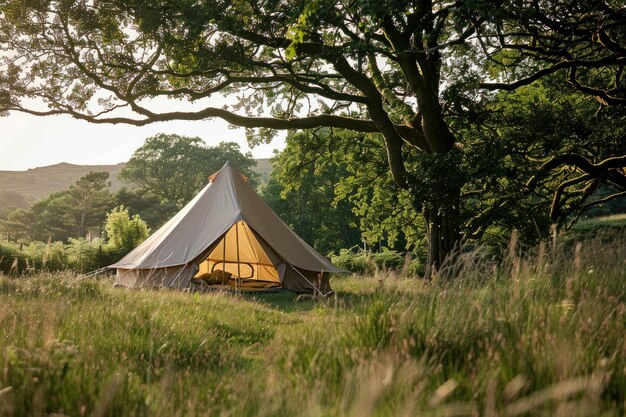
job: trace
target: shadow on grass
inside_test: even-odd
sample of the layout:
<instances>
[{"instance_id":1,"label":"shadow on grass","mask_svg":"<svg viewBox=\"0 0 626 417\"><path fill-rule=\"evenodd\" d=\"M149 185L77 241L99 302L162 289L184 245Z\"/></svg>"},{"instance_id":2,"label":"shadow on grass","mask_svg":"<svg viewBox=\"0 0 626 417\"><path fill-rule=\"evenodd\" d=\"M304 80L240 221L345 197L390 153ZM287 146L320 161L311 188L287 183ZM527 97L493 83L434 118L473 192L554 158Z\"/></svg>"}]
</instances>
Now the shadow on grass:
<instances>
[{"instance_id":1,"label":"shadow on grass","mask_svg":"<svg viewBox=\"0 0 626 417\"><path fill-rule=\"evenodd\" d=\"M316 306L317 302L309 299L301 301L296 301L299 295L293 292L285 291L286 292L270 293L258 293L242 294L246 298L255 301L266 306L286 313L299 312L304 312L312 310Z\"/></svg>"},{"instance_id":2,"label":"shadow on grass","mask_svg":"<svg viewBox=\"0 0 626 417\"><path fill-rule=\"evenodd\" d=\"M350 310L365 305L378 295L374 293L356 293L348 291L337 291L331 295L323 298L305 297L297 298L301 295L290 292L243 294L247 299L255 301L266 306L286 313L305 312L321 307L332 308L338 308L342 310Z\"/></svg>"}]
</instances>

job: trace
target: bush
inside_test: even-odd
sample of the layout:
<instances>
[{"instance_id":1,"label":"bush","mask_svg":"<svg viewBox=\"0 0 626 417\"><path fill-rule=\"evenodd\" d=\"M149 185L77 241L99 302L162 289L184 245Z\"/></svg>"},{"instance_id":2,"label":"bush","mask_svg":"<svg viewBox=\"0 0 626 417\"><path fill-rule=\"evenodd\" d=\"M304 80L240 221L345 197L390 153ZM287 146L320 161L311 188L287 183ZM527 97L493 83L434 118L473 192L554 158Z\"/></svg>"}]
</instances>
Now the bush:
<instances>
[{"instance_id":1,"label":"bush","mask_svg":"<svg viewBox=\"0 0 626 417\"><path fill-rule=\"evenodd\" d=\"M423 264L418 257L414 257L413 253L405 254L385 248L380 253L372 253L361 249L356 246L348 249L341 249L338 254L331 253L329 256L333 264L354 273L362 275L370 275L374 273L378 270L389 270L398 272L408 276L421 276L424 272Z\"/></svg>"},{"instance_id":2,"label":"bush","mask_svg":"<svg viewBox=\"0 0 626 417\"><path fill-rule=\"evenodd\" d=\"M150 233L148 226L138 215L130 216L129 210L122 205L113 209L107 216L105 227L109 240L108 244L112 249L121 251L127 253L148 237Z\"/></svg>"},{"instance_id":3,"label":"bush","mask_svg":"<svg viewBox=\"0 0 626 417\"><path fill-rule=\"evenodd\" d=\"M40 242L32 242L22 251L22 256L24 256L27 267L34 271L55 271L62 270L67 268L67 255L65 251L65 245L61 242L52 242L48 243Z\"/></svg>"},{"instance_id":4,"label":"bush","mask_svg":"<svg viewBox=\"0 0 626 417\"><path fill-rule=\"evenodd\" d=\"M70 238L69 243L66 247L67 255L67 267L82 272L87 272L95 270L111 264L114 260L111 251L102 240L98 239L90 242L83 238L77 239Z\"/></svg>"},{"instance_id":5,"label":"bush","mask_svg":"<svg viewBox=\"0 0 626 417\"><path fill-rule=\"evenodd\" d=\"M375 265L369 256L367 252L363 251L356 246L348 249L340 249L337 255L333 253L329 254L330 259L333 264L339 267L358 274L365 275L373 273L375 269Z\"/></svg>"},{"instance_id":6,"label":"bush","mask_svg":"<svg viewBox=\"0 0 626 417\"><path fill-rule=\"evenodd\" d=\"M0 245L0 271L4 274L8 274L24 270L26 266L25 258L20 250L20 245L3 241Z\"/></svg>"},{"instance_id":7,"label":"bush","mask_svg":"<svg viewBox=\"0 0 626 417\"><path fill-rule=\"evenodd\" d=\"M405 260L405 256L398 252L394 251L384 248L381 252L368 254L378 269L387 270L400 270L404 266Z\"/></svg>"},{"instance_id":8,"label":"bush","mask_svg":"<svg viewBox=\"0 0 626 417\"><path fill-rule=\"evenodd\" d=\"M71 269L78 272L86 272L93 271L111 264L125 254L120 252L117 248L111 248L105 245L103 241L97 239L90 242L83 238L79 239L70 238L68 245L61 242L33 242L28 246L7 242L0 243L0 273L7 275L17 275L34 273L43 271L54 272Z\"/></svg>"}]
</instances>

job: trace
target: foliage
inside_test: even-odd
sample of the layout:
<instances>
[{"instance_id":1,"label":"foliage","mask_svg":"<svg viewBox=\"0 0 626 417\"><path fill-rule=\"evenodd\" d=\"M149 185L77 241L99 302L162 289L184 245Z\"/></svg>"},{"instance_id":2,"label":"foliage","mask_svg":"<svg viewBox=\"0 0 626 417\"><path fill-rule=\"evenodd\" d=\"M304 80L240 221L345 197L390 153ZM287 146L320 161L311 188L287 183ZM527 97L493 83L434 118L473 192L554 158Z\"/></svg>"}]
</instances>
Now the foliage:
<instances>
[{"instance_id":1,"label":"foliage","mask_svg":"<svg viewBox=\"0 0 626 417\"><path fill-rule=\"evenodd\" d=\"M251 296L221 293L197 294L166 291L125 291L111 288L111 280L47 274L19 280L0 276L0 366L2 370L0 411L7 416L61 413L67 415L198 415L279 416L313 414L323 416L560 415L623 416L626 388L624 330L626 310L626 279L622 255L626 250L626 237L613 235L611 242L584 241L579 249L560 246L520 257L518 253L500 265L470 266L465 279L433 286L417 279L398 279L382 272L373 277L332 278L337 297L316 301L296 301L296 296L288 293Z\"/></svg>"},{"instance_id":2,"label":"foliage","mask_svg":"<svg viewBox=\"0 0 626 417\"><path fill-rule=\"evenodd\" d=\"M0 270L3 274L18 273L26 269L25 257L21 256L20 246L23 250L23 245L2 241L0 244Z\"/></svg>"},{"instance_id":3,"label":"foliage","mask_svg":"<svg viewBox=\"0 0 626 417\"><path fill-rule=\"evenodd\" d=\"M2 233L6 235L7 239L23 242L32 240L35 233L36 222L34 213L30 210L16 208L8 212L6 219L0 222L0 226Z\"/></svg>"},{"instance_id":4,"label":"foliage","mask_svg":"<svg viewBox=\"0 0 626 417\"><path fill-rule=\"evenodd\" d=\"M65 268L80 272L89 272L94 271L109 265L118 259L118 254L116 250L110 250L103 240L97 239L89 241L83 238L70 238L68 243L65 247L65 251L67 258L67 264Z\"/></svg>"},{"instance_id":5,"label":"foliage","mask_svg":"<svg viewBox=\"0 0 626 417\"><path fill-rule=\"evenodd\" d=\"M619 120L624 117L624 109L599 107L597 102L582 94L561 89L554 78L547 78L529 86L521 87L513 92L502 92L484 103L481 116L473 122L458 119L453 125L461 137L462 169L468 179L462 189L462 214L466 236L473 238L481 238L499 228L509 234L515 228L525 242L532 245L548 236L552 222L567 226L572 217L602 197L601 188L573 185L572 189L555 204L552 195L561 183L577 175L577 169L567 167L550 173L541 184L530 185L544 163L565 154L576 154L599 160L609 157L612 153L626 151L619 139L626 133ZM615 209L619 210L620 204L614 204Z\"/></svg>"},{"instance_id":6,"label":"foliage","mask_svg":"<svg viewBox=\"0 0 626 417\"><path fill-rule=\"evenodd\" d=\"M133 189L121 188L114 196L115 206L124 206L141 217L148 225L152 230L156 230L177 213L178 209L176 205L162 200L157 196L142 189Z\"/></svg>"},{"instance_id":7,"label":"foliage","mask_svg":"<svg viewBox=\"0 0 626 417\"><path fill-rule=\"evenodd\" d=\"M474 189L474 200L467 202L463 188L473 179L465 131L457 119L474 122L483 118L483 104L492 98L492 91L512 91L553 74L581 93L613 107L625 105L622 75L625 56L624 12L619 1L583 2L578 0L514 1L391 1L273 1L262 6L256 1L160 1L147 8L144 0L83 2L77 0L36 2L21 0L1 3L0 43L5 50L20 52L3 56L0 74L0 112L24 112L40 115L66 114L95 123L126 123L139 126L166 120L200 120L217 117L248 129L252 143L270 139L277 129L346 129L375 143L377 151L358 162L367 166L378 190L368 199L362 191L357 199L371 203L356 210L378 212L388 208L390 197L409 246L417 244L415 229L428 232L428 270L440 266L462 237L461 225L470 220L477 230L465 230L470 237L484 232L494 210L482 210ZM562 149L552 150L552 158L539 167L528 188L557 188L551 218L559 221L561 212L584 201L584 188L609 183L622 190L626 187L624 150L596 141L597 153L564 153ZM183 182L176 179L176 170L166 170L160 177L169 191L163 197L180 207L200 185L200 179ZM487 165L493 132L482 129L471 138ZM518 156L513 143L500 146L496 166L513 165ZM544 138L529 134L518 145L528 148L529 138L537 140L530 148L539 149L546 145ZM222 107L212 107L206 99L217 94L228 96ZM505 217L506 207L494 196L497 217ZM528 223L522 208L512 215L514 222ZM356 156L363 141L345 142ZM489 176L483 181L510 182L506 178ZM365 175L357 177L351 187L362 187ZM176 111L162 110L168 101L177 105ZM390 175L379 176L381 161ZM553 178L563 173L562 167L574 177ZM404 194L391 190L392 183L405 190ZM378 216L371 212L361 216L371 221ZM610 123L619 123L620 114L613 114ZM137 182L151 175L131 175ZM530 202L538 213L543 203ZM381 232L375 231L365 238L372 240ZM402 236L379 236L391 241ZM193 158L182 165L198 165ZM415 220L422 213L426 220Z\"/></svg>"},{"instance_id":8,"label":"foliage","mask_svg":"<svg viewBox=\"0 0 626 417\"><path fill-rule=\"evenodd\" d=\"M111 264L120 258L119 252L106 246L103 242L97 239L90 242L83 238L79 239L70 238L68 244L59 241L53 242L32 242L28 245L11 243L6 241L0 242L0 273L8 275L32 275L43 271L54 272L71 270L75 272L90 272Z\"/></svg>"},{"instance_id":9,"label":"foliage","mask_svg":"<svg viewBox=\"0 0 626 417\"><path fill-rule=\"evenodd\" d=\"M415 277L420 277L424 275L423 258L423 254L419 257L410 252L405 254L385 248L378 252L365 251L357 247L353 247L348 249L341 249L336 253L331 253L329 256L333 264L350 272L361 275L371 275L381 271L391 271L404 276Z\"/></svg>"},{"instance_id":10,"label":"foliage","mask_svg":"<svg viewBox=\"0 0 626 417\"><path fill-rule=\"evenodd\" d=\"M238 170L248 177L251 185L255 186L258 175L252 170L255 163L250 153L242 154L237 144L232 142L221 142L217 147L208 147L204 141L197 137L188 137L171 134L159 134L152 137L147 138L144 144L136 150L121 172L119 178L134 184L164 201L175 205L180 208L193 198L195 194L207 184L209 176L220 169L226 161L230 161Z\"/></svg>"},{"instance_id":11,"label":"foliage","mask_svg":"<svg viewBox=\"0 0 626 417\"><path fill-rule=\"evenodd\" d=\"M65 245L61 242L50 242L46 243L42 242L32 242L27 246L25 246L23 252L25 256L27 267L31 268L35 271L56 271L66 269L68 262L67 255L65 251Z\"/></svg>"},{"instance_id":12,"label":"foliage","mask_svg":"<svg viewBox=\"0 0 626 417\"><path fill-rule=\"evenodd\" d=\"M17 192L13 191L0 190L0 220L5 220L9 212L17 208L27 209L28 203L23 195Z\"/></svg>"},{"instance_id":13,"label":"foliage","mask_svg":"<svg viewBox=\"0 0 626 417\"><path fill-rule=\"evenodd\" d=\"M100 235L98 229L104 220L107 211L112 205L112 196L108 189L109 185L107 172L90 172L76 181L68 190L52 194L45 198L36 202L29 209L17 209L9 212L6 220L0 223L0 229L13 240L28 243L32 241L54 241L59 240L66 241L70 237L85 237L89 228L96 228L96 235Z\"/></svg>"},{"instance_id":14,"label":"foliage","mask_svg":"<svg viewBox=\"0 0 626 417\"><path fill-rule=\"evenodd\" d=\"M327 156L305 155L300 143L306 143L311 132L295 132L286 137L287 147L271 160L272 166L271 178L260 191L265 201L297 234L321 253L326 253L339 248L352 246L361 242L358 226L359 219L355 214L351 203L346 199L337 199L337 188L348 172L342 161ZM318 131L313 134L320 136L327 136L329 131Z\"/></svg>"},{"instance_id":15,"label":"foliage","mask_svg":"<svg viewBox=\"0 0 626 417\"><path fill-rule=\"evenodd\" d=\"M273 182L268 183L263 195L273 208L299 232L306 236L312 232L311 243L328 240L328 244L321 245L322 252L350 247L363 241L371 245L378 245L382 242L389 247L401 250L423 245L424 223L419 212L415 210L415 201L410 192L401 189L395 185L386 167L384 144L378 135L362 134L336 129L318 129L290 134L286 140L286 148L273 159ZM300 225L308 223L315 226L308 230ZM331 241L339 233L340 240ZM303 195L306 204L302 206Z\"/></svg>"},{"instance_id":16,"label":"foliage","mask_svg":"<svg viewBox=\"0 0 626 417\"><path fill-rule=\"evenodd\" d=\"M108 241L107 245L111 248L123 254L127 253L148 237L150 233L148 226L136 213L131 219L128 209L123 206L120 206L113 209L107 216L105 227L106 233L108 237Z\"/></svg>"},{"instance_id":17,"label":"foliage","mask_svg":"<svg viewBox=\"0 0 626 417\"><path fill-rule=\"evenodd\" d=\"M107 188L112 184L107 181L109 177L109 172L91 172L86 175L78 179L75 184L71 185L67 192L68 204L65 209L70 209L70 216L74 217L74 221L76 224L76 230L73 236L84 237L87 227L99 226L104 219L102 214L111 203L111 195Z\"/></svg>"}]
</instances>

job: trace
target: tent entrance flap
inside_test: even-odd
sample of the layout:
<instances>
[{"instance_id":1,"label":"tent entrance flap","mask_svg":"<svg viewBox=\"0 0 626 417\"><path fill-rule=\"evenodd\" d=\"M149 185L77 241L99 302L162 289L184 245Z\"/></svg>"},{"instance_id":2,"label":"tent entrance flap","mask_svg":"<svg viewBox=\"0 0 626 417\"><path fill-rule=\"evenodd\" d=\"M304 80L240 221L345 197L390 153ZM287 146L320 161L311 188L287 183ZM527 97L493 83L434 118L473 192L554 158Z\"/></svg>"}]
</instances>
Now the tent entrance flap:
<instances>
[{"instance_id":1,"label":"tent entrance flap","mask_svg":"<svg viewBox=\"0 0 626 417\"><path fill-rule=\"evenodd\" d=\"M255 234L245 222L240 220L231 227L221 238L204 260L200 261L198 276L220 270L228 272L234 277L248 280L272 282L280 283L279 275L276 266L282 263L277 255L269 248L261 243Z\"/></svg>"}]
</instances>

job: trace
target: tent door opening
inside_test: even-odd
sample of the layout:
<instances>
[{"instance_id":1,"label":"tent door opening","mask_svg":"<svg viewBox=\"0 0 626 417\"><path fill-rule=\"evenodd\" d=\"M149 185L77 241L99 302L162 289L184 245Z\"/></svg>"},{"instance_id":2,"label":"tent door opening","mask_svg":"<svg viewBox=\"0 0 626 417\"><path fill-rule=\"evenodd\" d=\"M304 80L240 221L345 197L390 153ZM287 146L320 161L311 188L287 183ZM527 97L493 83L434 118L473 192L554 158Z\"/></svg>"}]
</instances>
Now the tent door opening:
<instances>
[{"instance_id":1,"label":"tent door opening","mask_svg":"<svg viewBox=\"0 0 626 417\"><path fill-rule=\"evenodd\" d=\"M199 270L195 277L201 279L210 285L224 285L241 288L270 288L281 287L279 275L277 268L282 262L278 256L267 246L245 222L240 220L233 225L220 239L205 258L199 265Z\"/></svg>"}]
</instances>

